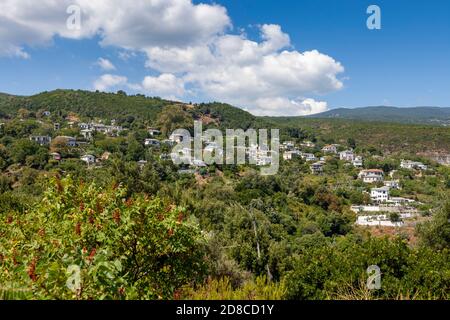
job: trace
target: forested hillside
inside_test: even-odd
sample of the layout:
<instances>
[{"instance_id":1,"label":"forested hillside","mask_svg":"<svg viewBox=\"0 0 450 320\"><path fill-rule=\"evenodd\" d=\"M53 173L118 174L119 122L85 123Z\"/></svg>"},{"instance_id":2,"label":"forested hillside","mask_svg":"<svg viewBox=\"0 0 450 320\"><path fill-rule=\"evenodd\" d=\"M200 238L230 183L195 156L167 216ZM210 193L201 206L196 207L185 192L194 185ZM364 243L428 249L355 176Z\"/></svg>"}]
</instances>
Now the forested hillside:
<instances>
[{"instance_id":1,"label":"forested hillside","mask_svg":"<svg viewBox=\"0 0 450 320\"><path fill-rule=\"evenodd\" d=\"M123 91L116 94L73 90L58 90L50 92L46 92L28 97L22 97L0 94L0 116L15 115L21 109L37 112L46 110L64 117L71 112L86 118L118 119L121 124L136 117L151 125L156 125L157 116L165 107L177 105L183 108L190 118L203 121L206 126L217 126L223 129L230 128L279 128L284 136L294 136L315 139L330 143L341 143L351 139L355 140L359 145L368 148L376 148L384 152L394 152L404 151L412 153L434 152L443 153L450 148L450 131L448 127L414 124L410 125L386 122L370 122L340 119L319 119L299 117L256 117L247 112L235 107L218 102L197 104L194 105L164 100L159 98L152 98L141 95L127 96ZM414 114L416 116L433 116L425 111ZM396 113L401 113L403 109L396 108ZM365 113L358 110L358 114Z\"/></svg>"}]
</instances>

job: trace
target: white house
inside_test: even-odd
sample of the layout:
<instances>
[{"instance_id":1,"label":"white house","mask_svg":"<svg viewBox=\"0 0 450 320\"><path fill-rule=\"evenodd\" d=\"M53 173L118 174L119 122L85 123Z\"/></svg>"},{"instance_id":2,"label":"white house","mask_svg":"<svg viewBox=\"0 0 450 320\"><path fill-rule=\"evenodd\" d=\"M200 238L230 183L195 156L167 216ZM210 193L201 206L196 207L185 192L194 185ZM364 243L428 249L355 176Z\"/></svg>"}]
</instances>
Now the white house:
<instances>
[{"instance_id":1,"label":"white house","mask_svg":"<svg viewBox=\"0 0 450 320\"><path fill-rule=\"evenodd\" d=\"M295 146L294 142L290 141L286 141L282 144L281 148L287 150L291 150L295 148Z\"/></svg>"},{"instance_id":2,"label":"white house","mask_svg":"<svg viewBox=\"0 0 450 320\"><path fill-rule=\"evenodd\" d=\"M145 139L144 144L145 146L158 147L160 146L160 141L155 139Z\"/></svg>"},{"instance_id":3,"label":"white house","mask_svg":"<svg viewBox=\"0 0 450 320\"><path fill-rule=\"evenodd\" d=\"M327 145L322 148L322 152L329 153L337 153L337 149L336 145L332 144L333 145Z\"/></svg>"},{"instance_id":4,"label":"white house","mask_svg":"<svg viewBox=\"0 0 450 320\"><path fill-rule=\"evenodd\" d=\"M122 131L123 131L123 128L121 126L109 125L100 124L92 123L92 129L99 132L110 135L116 135Z\"/></svg>"},{"instance_id":5,"label":"white house","mask_svg":"<svg viewBox=\"0 0 450 320\"><path fill-rule=\"evenodd\" d=\"M161 134L161 131L156 129L149 129L148 132L151 136L156 136Z\"/></svg>"},{"instance_id":6,"label":"white house","mask_svg":"<svg viewBox=\"0 0 450 320\"><path fill-rule=\"evenodd\" d=\"M346 150L339 153L340 160L349 161L353 161L355 156L353 150Z\"/></svg>"},{"instance_id":7,"label":"white house","mask_svg":"<svg viewBox=\"0 0 450 320\"><path fill-rule=\"evenodd\" d=\"M392 204L396 206L399 206L407 204L411 204L416 202L415 200L401 197L390 197L388 201L391 205Z\"/></svg>"},{"instance_id":8,"label":"white house","mask_svg":"<svg viewBox=\"0 0 450 320\"><path fill-rule=\"evenodd\" d=\"M371 191L371 200L378 203L387 202L389 198L389 187L383 187L379 188L372 188Z\"/></svg>"},{"instance_id":9,"label":"white house","mask_svg":"<svg viewBox=\"0 0 450 320\"><path fill-rule=\"evenodd\" d=\"M305 141L300 144L300 145L304 147L312 148L315 147L315 144L310 141Z\"/></svg>"},{"instance_id":10,"label":"white house","mask_svg":"<svg viewBox=\"0 0 450 320\"><path fill-rule=\"evenodd\" d=\"M111 125L107 125L100 123L96 123L90 122L92 123L79 123L78 125L81 130L87 130L89 129L94 131L99 132L113 136L114 136L124 130L121 126Z\"/></svg>"},{"instance_id":11,"label":"white house","mask_svg":"<svg viewBox=\"0 0 450 320\"><path fill-rule=\"evenodd\" d=\"M61 155L59 153L53 152L55 153L49 153L49 154L52 158L52 159L56 161L60 161L61 159Z\"/></svg>"},{"instance_id":12,"label":"white house","mask_svg":"<svg viewBox=\"0 0 450 320\"><path fill-rule=\"evenodd\" d=\"M310 153L303 153L302 155L302 159L303 157L307 162L312 161L317 161L317 159L315 155Z\"/></svg>"},{"instance_id":13,"label":"white house","mask_svg":"<svg viewBox=\"0 0 450 320\"><path fill-rule=\"evenodd\" d=\"M59 136L54 139L60 139L65 140L66 146L71 147L75 147L77 146L77 142L75 137L67 136Z\"/></svg>"},{"instance_id":14,"label":"white house","mask_svg":"<svg viewBox=\"0 0 450 320\"><path fill-rule=\"evenodd\" d=\"M93 130L91 129L82 129L80 132L81 135L87 140L88 140L92 139L93 135Z\"/></svg>"},{"instance_id":15,"label":"white house","mask_svg":"<svg viewBox=\"0 0 450 320\"><path fill-rule=\"evenodd\" d=\"M96 158L95 157L95 156L88 154L87 155L83 155L80 159L85 162L89 165L95 163Z\"/></svg>"},{"instance_id":16,"label":"white house","mask_svg":"<svg viewBox=\"0 0 450 320\"><path fill-rule=\"evenodd\" d=\"M35 142L41 145L46 145L50 144L51 140L52 140L50 136L32 136L31 135L30 140Z\"/></svg>"},{"instance_id":17,"label":"white house","mask_svg":"<svg viewBox=\"0 0 450 320\"><path fill-rule=\"evenodd\" d=\"M172 133L169 138L170 141L177 143L179 143L183 142L184 136L182 134L178 134Z\"/></svg>"},{"instance_id":18,"label":"white house","mask_svg":"<svg viewBox=\"0 0 450 320\"><path fill-rule=\"evenodd\" d=\"M357 156L353 159L352 164L355 167L362 167L363 165L363 158L361 156Z\"/></svg>"},{"instance_id":19,"label":"white house","mask_svg":"<svg viewBox=\"0 0 450 320\"><path fill-rule=\"evenodd\" d=\"M283 159L286 160L292 160L292 159L300 157L303 154L299 151L297 150L293 150L291 151L287 151L283 153Z\"/></svg>"},{"instance_id":20,"label":"white house","mask_svg":"<svg viewBox=\"0 0 450 320\"><path fill-rule=\"evenodd\" d=\"M358 176L361 179L366 183L371 183L382 182L384 179L384 174L382 170L378 169L370 169L368 170L361 170Z\"/></svg>"},{"instance_id":21,"label":"white house","mask_svg":"<svg viewBox=\"0 0 450 320\"><path fill-rule=\"evenodd\" d=\"M384 186L394 189L400 189L400 184L399 180L390 180L388 181L384 181Z\"/></svg>"},{"instance_id":22,"label":"white house","mask_svg":"<svg viewBox=\"0 0 450 320\"><path fill-rule=\"evenodd\" d=\"M319 174L323 172L323 168L324 162L320 161L319 162L313 163L310 167L311 172L314 174Z\"/></svg>"},{"instance_id":23,"label":"white house","mask_svg":"<svg viewBox=\"0 0 450 320\"><path fill-rule=\"evenodd\" d=\"M406 169L412 169L427 170L427 165L426 165L421 162L412 161L408 160L401 160L401 162L400 167Z\"/></svg>"},{"instance_id":24,"label":"white house","mask_svg":"<svg viewBox=\"0 0 450 320\"><path fill-rule=\"evenodd\" d=\"M90 128L90 124L86 123L79 123L78 125L81 130L91 129Z\"/></svg>"}]
</instances>

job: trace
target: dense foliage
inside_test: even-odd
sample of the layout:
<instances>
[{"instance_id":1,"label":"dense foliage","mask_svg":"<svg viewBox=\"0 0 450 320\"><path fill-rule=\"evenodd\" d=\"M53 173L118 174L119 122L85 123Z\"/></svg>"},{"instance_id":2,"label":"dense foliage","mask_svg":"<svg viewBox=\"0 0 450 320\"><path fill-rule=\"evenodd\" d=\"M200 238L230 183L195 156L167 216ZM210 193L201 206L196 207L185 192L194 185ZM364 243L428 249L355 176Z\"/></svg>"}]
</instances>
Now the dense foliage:
<instances>
[{"instance_id":1,"label":"dense foliage","mask_svg":"<svg viewBox=\"0 0 450 320\"><path fill-rule=\"evenodd\" d=\"M11 212L3 217L0 222L0 277L3 291L14 295L14 288L21 288L20 292L28 298L49 299L143 299L172 298L176 289L182 285L196 279L203 274L204 268L203 254L204 238L195 222L190 220L185 210L155 198L138 196L126 198L126 192L123 187L117 185L106 188L99 188L94 184L74 184L70 177L62 180L55 179L38 206L29 210L24 214ZM75 272L79 267L79 273Z\"/></svg>"}]
</instances>

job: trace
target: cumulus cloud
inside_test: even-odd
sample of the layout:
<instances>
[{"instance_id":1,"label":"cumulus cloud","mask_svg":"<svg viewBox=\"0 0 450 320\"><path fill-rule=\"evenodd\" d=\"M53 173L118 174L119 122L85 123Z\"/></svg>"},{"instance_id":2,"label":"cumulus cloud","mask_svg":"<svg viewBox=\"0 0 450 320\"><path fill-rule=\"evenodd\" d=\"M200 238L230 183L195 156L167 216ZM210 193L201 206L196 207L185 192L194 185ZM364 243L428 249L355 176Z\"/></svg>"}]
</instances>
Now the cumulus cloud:
<instances>
[{"instance_id":1,"label":"cumulus cloud","mask_svg":"<svg viewBox=\"0 0 450 320\"><path fill-rule=\"evenodd\" d=\"M343 66L331 57L315 50L303 52L287 49L291 46L288 34L284 33L279 25L260 25L261 37L261 42L249 40L243 35L222 35L203 45L179 48L175 47L157 47L145 48L148 57L147 66L162 73L172 73L177 75L195 91L210 99L228 102L245 108L254 114L273 115L301 115L327 111L327 104L323 102L317 102L312 99L304 99L298 98L310 95L321 95L343 88L343 83L337 76L344 71Z\"/></svg>"},{"instance_id":2,"label":"cumulus cloud","mask_svg":"<svg viewBox=\"0 0 450 320\"><path fill-rule=\"evenodd\" d=\"M116 75L108 74L104 74L94 82L94 89L101 91L107 91L115 87L127 85L128 80L127 77Z\"/></svg>"},{"instance_id":3,"label":"cumulus cloud","mask_svg":"<svg viewBox=\"0 0 450 320\"><path fill-rule=\"evenodd\" d=\"M289 36L283 33L279 26L271 25L262 25L261 30L261 42L249 40L244 35L225 35L218 37L207 45L184 48L168 48L154 47L147 50L149 59L147 63L148 67L163 72L169 72L177 74L195 90L210 99L228 102L245 108L254 114L275 115L301 115L327 111L327 103L301 98L310 95L321 95L343 88L343 83L337 76L344 71L343 66L331 57L315 50L303 52L287 49L290 45Z\"/></svg>"},{"instance_id":4,"label":"cumulus cloud","mask_svg":"<svg viewBox=\"0 0 450 320\"><path fill-rule=\"evenodd\" d=\"M207 42L212 37L224 31L231 23L225 8L217 5L194 4L189 0L136 0L132 1L114 0L41 0L38 5L28 0L1 0L0 5L0 42L8 47L15 47L22 51L24 45L32 46L45 45L51 42L52 38L57 35L65 38L80 39L99 35L103 45L112 45L129 49L139 49L158 45L167 46L181 46ZM81 21L79 30L67 28L67 19L71 16L67 12L68 6L78 6L81 11Z\"/></svg>"},{"instance_id":5,"label":"cumulus cloud","mask_svg":"<svg viewBox=\"0 0 450 320\"><path fill-rule=\"evenodd\" d=\"M97 63L96 64L102 69L106 71L109 71L116 70L116 68L110 60L100 57L97 61Z\"/></svg>"},{"instance_id":6,"label":"cumulus cloud","mask_svg":"<svg viewBox=\"0 0 450 320\"><path fill-rule=\"evenodd\" d=\"M120 85L153 95L182 98L193 94L202 99L219 100L245 108L254 114L277 115L301 115L321 112L327 109L326 102L312 100L310 96L320 96L342 88L343 83L339 76L345 68L333 58L316 50L301 52L292 47L289 35L283 32L279 25L271 24L259 25L260 40L251 40L244 34L231 34L231 21L224 6L210 4L195 4L190 0L137 0L128 2L120 0L42 0L39 6L33 6L29 0L3 0L0 6L0 55L27 57L26 46L48 45L55 35L75 39L99 37L103 46L110 45L123 49L120 58L127 59L140 51L147 56L146 67L156 76L146 76L140 84L129 84L124 76L104 75L93 84L96 89L103 90ZM82 10L82 29L73 31L65 27L66 9L69 4L79 5ZM115 70L104 61L105 71Z\"/></svg>"},{"instance_id":7,"label":"cumulus cloud","mask_svg":"<svg viewBox=\"0 0 450 320\"><path fill-rule=\"evenodd\" d=\"M159 96L166 99L177 100L185 94L185 90L183 80L178 78L172 74L165 73L156 77L150 76L146 76L142 82L140 89L150 95L155 96Z\"/></svg>"}]
</instances>

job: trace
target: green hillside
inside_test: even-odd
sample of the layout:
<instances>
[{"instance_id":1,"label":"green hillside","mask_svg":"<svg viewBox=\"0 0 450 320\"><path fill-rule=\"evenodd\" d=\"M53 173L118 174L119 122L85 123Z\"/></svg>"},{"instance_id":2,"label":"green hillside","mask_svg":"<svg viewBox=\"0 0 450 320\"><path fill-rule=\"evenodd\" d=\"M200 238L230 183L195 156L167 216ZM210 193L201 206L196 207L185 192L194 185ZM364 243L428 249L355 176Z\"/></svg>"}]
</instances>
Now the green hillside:
<instances>
[{"instance_id":1,"label":"green hillside","mask_svg":"<svg viewBox=\"0 0 450 320\"><path fill-rule=\"evenodd\" d=\"M6 113L14 113L23 108L33 111L46 110L56 113L74 112L82 116L91 117L117 118L123 116L131 114L146 118L154 118L159 111L170 102L155 98L149 98L142 95L128 96L125 94L117 94L94 92L76 90L56 90L49 92L45 92L29 97L22 97L12 96L4 98L0 98L0 110Z\"/></svg>"},{"instance_id":2,"label":"green hillside","mask_svg":"<svg viewBox=\"0 0 450 320\"><path fill-rule=\"evenodd\" d=\"M138 119L148 124L157 125L157 119L165 107L176 105L181 107L189 118L203 121L204 127L216 126L222 129L231 128L279 128L283 138L309 139L326 143L340 143L344 144L350 139L354 140L357 145L363 148L375 148L381 151L390 153L407 152L415 154L419 152L431 152L448 153L450 149L450 129L444 126L436 125L441 123L425 120L440 116L443 120L445 115L450 109L440 108L408 108L404 109L384 107L377 107L357 109L339 109L316 115L317 118L303 117L256 117L245 111L227 104L217 102L197 104L193 105L140 95L129 96L122 92L114 93L106 93L75 90L58 90L25 97L0 94L0 116L15 116L21 108L36 112L46 110L51 111L53 115L64 116L70 113L74 113L83 118L120 119ZM404 123L394 123L390 121L385 121L385 118L394 119L394 114L398 115L397 120L401 122L417 122L420 117L430 124ZM358 114L361 119L343 119L352 115L357 118ZM367 117L379 121L366 121ZM406 121L408 117L417 121ZM329 117L319 118L328 113ZM335 113L340 115L331 117Z\"/></svg>"},{"instance_id":3,"label":"green hillside","mask_svg":"<svg viewBox=\"0 0 450 320\"><path fill-rule=\"evenodd\" d=\"M56 90L49 92L44 92L28 97L14 96L6 94L0 94L0 116L14 116L22 108L35 112L47 110L53 113L64 116L71 112L83 117L91 118L118 119L130 116L144 120L154 121L163 108L172 105L179 105L189 112L193 118L201 118L202 116L211 117L214 123L222 127L232 128L239 127L245 128L252 127L256 127L257 118L249 113L233 106L226 104L216 102L204 104L199 104L194 106L183 103L165 100L157 97L147 97L143 95L127 95L123 92L113 93L94 92L78 90Z\"/></svg>"}]
</instances>

